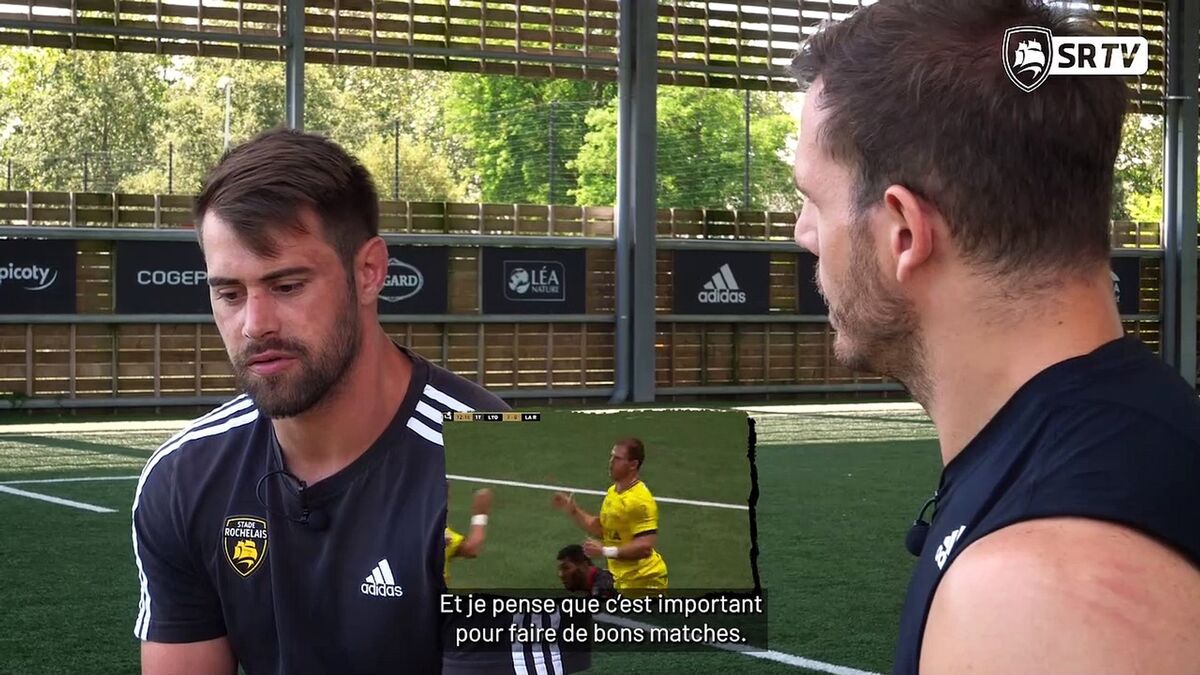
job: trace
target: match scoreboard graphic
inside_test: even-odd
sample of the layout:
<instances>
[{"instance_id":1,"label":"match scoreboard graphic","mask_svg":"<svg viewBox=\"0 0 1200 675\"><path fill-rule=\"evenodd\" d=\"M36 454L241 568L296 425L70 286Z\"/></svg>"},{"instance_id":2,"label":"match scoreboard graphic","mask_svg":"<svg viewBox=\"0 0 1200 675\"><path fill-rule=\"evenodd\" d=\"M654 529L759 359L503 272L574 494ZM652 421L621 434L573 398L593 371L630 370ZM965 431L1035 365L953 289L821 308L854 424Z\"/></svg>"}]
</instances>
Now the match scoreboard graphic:
<instances>
[{"instance_id":1,"label":"match scoreboard graphic","mask_svg":"<svg viewBox=\"0 0 1200 675\"><path fill-rule=\"evenodd\" d=\"M444 421L467 422L541 422L541 412L444 412L443 417Z\"/></svg>"}]
</instances>

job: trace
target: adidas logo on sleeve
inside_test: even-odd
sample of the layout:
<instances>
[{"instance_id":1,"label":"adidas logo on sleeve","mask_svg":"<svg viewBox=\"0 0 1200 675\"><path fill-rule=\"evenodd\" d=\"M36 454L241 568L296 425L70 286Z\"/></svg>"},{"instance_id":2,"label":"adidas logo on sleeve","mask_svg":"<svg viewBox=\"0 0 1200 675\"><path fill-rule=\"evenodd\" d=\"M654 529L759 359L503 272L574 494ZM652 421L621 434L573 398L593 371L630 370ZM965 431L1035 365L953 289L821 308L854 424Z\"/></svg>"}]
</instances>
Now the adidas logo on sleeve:
<instances>
[{"instance_id":1,"label":"adidas logo on sleeve","mask_svg":"<svg viewBox=\"0 0 1200 675\"><path fill-rule=\"evenodd\" d=\"M360 590L364 594L379 597L403 597L403 588L395 583L390 565L386 559L382 559L378 563L360 586Z\"/></svg>"},{"instance_id":2,"label":"adidas logo on sleeve","mask_svg":"<svg viewBox=\"0 0 1200 675\"><path fill-rule=\"evenodd\" d=\"M710 280L704 284L703 290L698 293L698 300L702 303L745 303L747 298L746 293L740 289L733 275L729 264L723 264Z\"/></svg>"}]
</instances>

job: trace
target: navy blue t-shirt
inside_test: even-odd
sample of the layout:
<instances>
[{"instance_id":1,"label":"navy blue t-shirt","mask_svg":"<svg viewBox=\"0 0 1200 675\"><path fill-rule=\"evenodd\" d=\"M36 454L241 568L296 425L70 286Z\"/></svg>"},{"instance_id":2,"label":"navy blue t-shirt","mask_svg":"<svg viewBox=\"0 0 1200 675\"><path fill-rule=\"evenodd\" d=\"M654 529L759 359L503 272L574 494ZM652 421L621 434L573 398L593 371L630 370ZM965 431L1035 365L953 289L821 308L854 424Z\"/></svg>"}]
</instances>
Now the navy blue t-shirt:
<instances>
[{"instance_id":1,"label":"navy blue t-shirt","mask_svg":"<svg viewBox=\"0 0 1200 675\"><path fill-rule=\"evenodd\" d=\"M390 425L365 453L341 471L306 488L303 495L278 470L285 468L271 423L244 394L188 425L151 456L138 481L133 510L133 543L142 594L134 635L143 640L168 643L196 642L227 636L238 661L247 674L439 672L441 664L439 596L443 588L444 531L447 502L442 416L446 411L509 410L503 401L478 386L404 350L414 364L409 389ZM304 506L321 518L299 523Z\"/></svg>"},{"instance_id":2,"label":"navy blue t-shirt","mask_svg":"<svg viewBox=\"0 0 1200 675\"><path fill-rule=\"evenodd\" d=\"M918 673L925 622L938 584L957 556L973 542L997 530L1022 521L1048 517L1081 517L1121 524L1152 537L1177 551L1200 569L1200 400L1189 385L1135 337L1126 337L1105 344L1093 352L1049 367L1021 387L974 439L944 469L928 537L915 568L904 605L894 666L895 673Z\"/></svg>"}]
</instances>

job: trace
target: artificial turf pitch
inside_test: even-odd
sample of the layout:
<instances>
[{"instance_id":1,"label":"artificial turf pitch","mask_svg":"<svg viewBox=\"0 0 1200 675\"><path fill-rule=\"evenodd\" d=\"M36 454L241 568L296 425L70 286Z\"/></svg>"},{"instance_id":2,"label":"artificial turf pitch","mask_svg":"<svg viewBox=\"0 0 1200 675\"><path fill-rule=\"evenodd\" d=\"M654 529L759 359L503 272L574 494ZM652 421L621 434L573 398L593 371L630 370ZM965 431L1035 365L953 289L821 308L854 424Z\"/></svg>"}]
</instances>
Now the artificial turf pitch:
<instances>
[{"instance_id":1,"label":"artificial turf pitch","mask_svg":"<svg viewBox=\"0 0 1200 675\"><path fill-rule=\"evenodd\" d=\"M769 649L785 655L874 672L889 670L901 600L914 559L903 549L903 536L917 509L935 486L940 465L932 425L919 411L751 412L756 421L758 564L769 607ZM133 673L138 671L138 648L131 629L137 613L137 575L132 556L129 517L136 476L152 451L173 432L118 428L109 431L0 426L0 573L0 673ZM743 413L636 412L590 415L549 411L536 428L503 423L451 423L446 430L448 474L467 477L451 480L450 525L466 530L471 491L486 484L495 491L494 514L484 555L451 564L452 588L549 588L556 584L554 555L563 544L582 541L583 534L549 506L549 489L479 482L484 479L602 491L607 488L607 458L612 442L624 434L642 437L648 449L644 478L656 497L744 505L751 488ZM668 563L672 588L750 587L748 510L659 502L660 549ZM595 653L593 673L799 672L795 666L729 652L709 650L685 653ZM103 514L3 491L21 490L112 510ZM602 497L577 493L578 503L595 513ZM83 478L73 482L25 482Z\"/></svg>"}]
</instances>

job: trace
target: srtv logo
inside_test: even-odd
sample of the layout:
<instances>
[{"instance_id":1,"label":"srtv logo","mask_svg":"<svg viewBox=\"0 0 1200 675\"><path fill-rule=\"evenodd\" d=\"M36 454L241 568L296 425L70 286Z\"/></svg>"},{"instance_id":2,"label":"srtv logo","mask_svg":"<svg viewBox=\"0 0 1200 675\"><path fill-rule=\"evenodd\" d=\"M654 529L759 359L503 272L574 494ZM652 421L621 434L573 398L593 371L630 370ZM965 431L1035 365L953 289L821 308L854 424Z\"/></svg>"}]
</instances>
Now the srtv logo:
<instances>
[{"instance_id":1,"label":"srtv logo","mask_svg":"<svg viewBox=\"0 0 1200 675\"><path fill-rule=\"evenodd\" d=\"M1049 29L1037 26L1017 26L1006 30L1003 42L1003 66L1010 81L1025 92L1031 92L1038 88L1051 76L1090 75L1144 75L1148 70L1148 41L1141 37L1100 37L1054 36Z\"/></svg>"}]
</instances>

